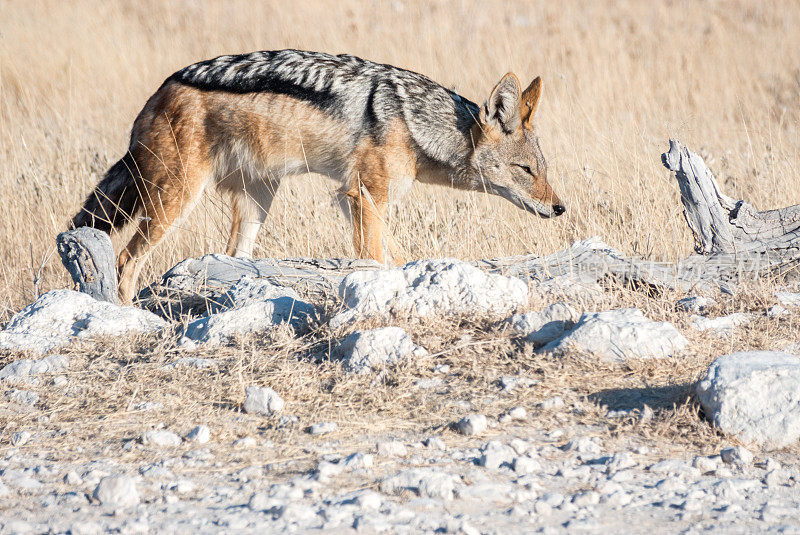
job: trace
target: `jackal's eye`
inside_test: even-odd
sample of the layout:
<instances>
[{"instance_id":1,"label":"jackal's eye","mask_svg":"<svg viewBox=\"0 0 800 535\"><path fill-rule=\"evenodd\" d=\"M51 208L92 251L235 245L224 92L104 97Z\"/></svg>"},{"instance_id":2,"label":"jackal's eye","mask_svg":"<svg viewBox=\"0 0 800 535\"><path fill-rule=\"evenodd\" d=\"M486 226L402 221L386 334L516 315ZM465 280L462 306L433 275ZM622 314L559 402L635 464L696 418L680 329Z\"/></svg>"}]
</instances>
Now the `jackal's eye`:
<instances>
[{"instance_id":1,"label":"jackal's eye","mask_svg":"<svg viewBox=\"0 0 800 535\"><path fill-rule=\"evenodd\" d=\"M532 175L533 175L531 168L529 166L520 164L515 164L518 168L522 169L525 173Z\"/></svg>"}]
</instances>

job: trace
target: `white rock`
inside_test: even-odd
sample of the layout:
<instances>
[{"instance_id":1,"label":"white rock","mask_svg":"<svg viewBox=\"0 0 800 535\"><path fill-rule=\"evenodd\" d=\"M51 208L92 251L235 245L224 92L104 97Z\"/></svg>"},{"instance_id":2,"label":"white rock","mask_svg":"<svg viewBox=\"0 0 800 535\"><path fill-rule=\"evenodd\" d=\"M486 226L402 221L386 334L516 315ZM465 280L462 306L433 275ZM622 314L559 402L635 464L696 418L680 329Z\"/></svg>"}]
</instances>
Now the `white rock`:
<instances>
[{"instance_id":1,"label":"white rock","mask_svg":"<svg viewBox=\"0 0 800 535\"><path fill-rule=\"evenodd\" d=\"M698 456L693 459L692 466L698 469L703 474L717 470L719 468L721 459L719 456Z\"/></svg>"},{"instance_id":2,"label":"white rock","mask_svg":"<svg viewBox=\"0 0 800 535\"><path fill-rule=\"evenodd\" d=\"M599 439L587 437L575 437L567 442L562 448L566 451L572 451L583 454L596 455L600 455L602 452L602 446L598 443Z\"/></svg>"},{"instance_id":3,"label":"white rock","mask_svg":"<svg viewBox=\"0 0 800 535\"><path fill-rule=\"evenodd\" d=\"M722 461L728 464L733 464L739 466L745 466L750 465L753 461L753 454L747 449L741 446L735 446L722 449L720 455Z\"/></svg>"},{"instance_id":4,"label":"white rock","mask_svg":"<svg viewBox=\"0 0 800 535\"><path fill-rule=\"evenodd\" d=\"M430 449L441 450L445 450L446 446L445 442L441 438L434 436L427 438L424 442L425 446Z\"/></svg>"},{"instance_id":5,"label":"white rock","mask_svg":"<svg viewBox=\"0 0 800 535\"><path fill-rule=\"evenodd\" d=\"M380 494L371 490L362 490L357 493L353 500L353 502L363 510L378 510L383 502L383 499Z\"/></svg>"},{"instance_id":6,"label":"white rock","mask_svg":"<svg viewBox=\"0 0 800 535\"><path fill-rule=\"evenodd\" d=\"M618 309L597 313L587 313L583 315L574 329L563 337L545 346L543 350L558 356L565 355L575 350L592 353L607 361L623 361L631 357L644 358L658 358L673 355L684 349L688 344L688 340L667 322L655 322L648 319L638 309Z\"/></svg>"},{"instance_id":7,"label":"white rock","mask_svg":"<svg viewBox=\"0 0 800 535\"><path fill-rule=\"evenodd\" d=\"M348 309L334 317L330 323L331 327L336 328L354 320L370 316L385 316L391 314L412 314L421 317L437 314L483 314L498 315L509 312L528 303L528 286L520 279L487 273L466 263L452 259L438 259L413 262L401 268L384 270L357 271L345 276L339 288L339 294Z\"/></svg>"},{"instance_id":8,"label":"white rock","mask_svg":"<svg viewBox=\"0 0 800 535\"><path fill-rule=\"evenodd\" d=\"M82 484L83 480L77 472L73 470L71 470L64 476L63 481L67 484L73 486L77 486Z\"/></svg>"},{"instance_id":9,"label":"white rock","mask_svg":"<svg viewBox=\"0 0 800 535\"><path fill-rule=\"evenodd\" d=\"M691 316L691 323L694 328L700 331L713 331L719 335L724 336L733 332L737 327L748 324L752 319L750 314L744 313L736 313L715 318L708 318L700 316Z\"/></svg>"},{"instance_id":10,"label":"white rock","mask_svg":"<svg viewBox=\"0 0 800 535\"><path fill-rule=\"evenodd\" d=\"M67 357L63 355L51 355L38 360L24 359L15 361L8 364L0 370L0 379L10 383L30 380L41 374L58 373L68 370L69 362Z\"/></svg>"},{"instance_id":11,"label":"white rock","mask_svg":"<svg viewBox=\"0 0 800 535\"><path fill-rule=\"evenodd\" d=\"M275 414L281 412L284 407L284 401L272 388L255 386L250 386L246 388L246 399L244 405L245 411L250 414L267 415Z\"/></svg>"},{"instance_id":12,"label":"white rock","mask_svg":"<svg viewBox=\"0 0 800 535\"><path fill-rule=\"evenodd\" d=\"M457 429L460 434L469 436L481 434L486 430L488 423L486 417L481 414L471 414L464 417L457 423Z\"/></svg>"},{"instance_id":13,"label":"white rock","mask_svg":"<svg viewBox=\"0 0 800 535\"><path fill-rule=\"evenodd\" d=\"M478 465L492 470L496 470L505 464L511 465L516 457L516 453L513 448L498 441L490 441L483 446L481 450L481 454L478 460Z\"/></svg>"},{"instance_id":14,"label":"white rock","mask_svg":"<svg viewBox=\"0 0 800 535\"><path fill-rule=\"evenodd\" d=\"M729 354L716 359L710 366L706 376L697 386L696 393L707 417L722 431L732 435L743 441L768 449L777 449L796 444L800 436L800 357L786 353L763 351L753 351Z\"/></svg>"},{"instance_id":15,"label":"white rock","mask_svg":"<svg viewBox=\"0 0 800 535\"><path fill-rule=\"evenodd\" d=\"M200 444L204 444L209 442L210 438L210 428L206 425L199 425L194 428L186 435L186 439L193 442Z\"/></svg>"},{"instance_id":16,"label":"white rock","mask_svg":"<svg viewBox=\"0 0 800 535\"><path fill-rule=\"evenodd\" d=\"M525 420L527 417L527 410L523 407L519 406L511 409L507 414L512 420Z\"/></svg>"},{"instance_id":17,"label":"white rock","mask_svg":"<svg viewBox=\"0 0 800 535\"><path fill-rule=\"evenodd\" d=\"M790 314L789 310L779 305L774 305L767 310L767 316L771 318L778 318Z\"/></svg>"},{"instance_id":18,"label":"white rock","mask_svg":"<svg viewBox=\"0 0 800 535\"><path fill-rule=\"evenodd\" d=\"M141 437L141 441L143 445L150 445L162 447L173 447L181 444L181 438L176 434L167 430L148 430L143 433Z\"/></svg>"},{"instance_id":19,"label":"white rock","mask_svg":"<svg viewBox=\"0 0 800 535\"><path fill-rule=\"evenodd\" d=\"M73 338L86 339L102 336L114 336L157 331L165 327L166 322L151 312L130 306L120 306L107 302L95 300L87 294L70 290L54 290L44 294L13 317L0 334L0 349L29 352L43 354L68 344Z\"/></svg>"},{"instance_id":20,"label":"white rock","mask_svg":"<svg viewBox=\"0 0 800 535\"><path fill-rule=\"evenodd\" d=\"M565 402L561 396L554 396L544 400L537 406L546 410L553 410L562 408L565 406Z\"/></svg>"},{"instance_id":21,"label":"white rock","mask_svg":"<svg viewBox=\"0 0 800 535\"><path fill-rule=\"evenodd\" d=\"M775 295L780 304L786 306L793 307L800 306L800 293L796 293L781 291L775 293Z\"/></svg>"},{"instance_id":22,"label":"white rock","mask_svg":"<svg viewBox=\"0 0 800 535\"><path fill-rule=\"evenodd\" d=\"M34 391L14 389L5 393L5 396L9 401L23 405L32 406L36 404L40 399L38 394Z\"/></svg>"},{"instance_id":23,"label":"white rock","mask_svg":"<svg viewBox=\"0 0 800 535\"><path fill-rule=\"evenodd\" d=\"M256 303L264 302L270 300L284 299L289 301L302 302L301 298L294 289L285 286L275 285L264 279L254 279L248 276L244 276L224 293L219 300L221 309L228 309L241 308ZM309 311L313 316L313 308Z\"/></svg>"},{"instance_id":24,"label":"white rock","mask_svg":"<svg viewBox=\"0 0 800 535\"><path fill-rule=\"evenodd\" d=\"M386 457L403 457L407 455L407 448L402 442L396 441L380 441L376 445L377 454Z\"/></svg>"},{"instance_id":25,"label":"white rock","mask_svg":"<svg viewBox=\"0 0 800 535\"><path fill-rule=\"evenodd\" d=\"M514 376L504 376L500 378L500 385L504 392L510 392L517 388L517 387L526 388L533 386L538 383L536 380L520 375L516 375Z\"/></svg>"},{"instance_id":26,"label":"white rock","mask_svg":"<svg viewBox=\"0 0 800 535\"><path fill-rule=\"evenodd\" d=\"M117 508L125 508L137 505L140 501L140 497L134 479L126 476L109 476L102 479L98 484L93 493L93 498L100 503L106 506Z\"/></svg>"},{"instance_id":27,"label":"white rock","mask_svg":"<svg viewBox=\"0 0 800 535\"><path fill-rule=\"evenodd\" d=\"M584 507L588 505L597 505L600 501L600 494L595 491L586 491L577 494L573 496L572 501L573 504L578 507Z\"/></svg>"},{"instance_id":28,"label":"white rock","mask_svg":"<svg viewBox=\"0 0 800 535\"><path fill-rule=\"evenodd\" d=\"M308 303L287 298L279 298L251 304L241 307L203 317L189 323L186 328L185 337L195 343L210 346L228 343L236 336L243 336L249 334L263 332L282 324L288 323L297 329L303 328L314 314L314 307Z\"/></svg>"},{"instance_id":29,"label":"white rock","mask_svg":"<svg viewBox=\"0 0 800 535\"><path fill-rule=\"evenodd\" d=\"M246 436L236 440L231 444L235 447L245 449L253 447L257 445L257 442L255 438L250 436Z\"/></svg>"},{"instance_id":30,"label":"white rock","mask_svg":"<svg viewBox=\"0 0 800 535\"><path fill-rule=\"evenodd\" d=\"M676 310L689 312L695 314L702 315L710 308L717 305L717 302L713 299L702 296L690 296L679 300L676 305Z\"/></svg>"},{"instance_id":31,"label":"white rock","mask_svg":"<svg viewBox=\"0 0 800 535\"><path fill-rule=\"evenodd\" d=\"M14 446L21 446L25 444L29 441L32 436L31 432L23 430L18 432L13 433L11 437L11 444Z\"/></svg>"},{"instance_id":32,"label":"white rock","mask_svg":"<svg viewBox=\"0 0 800 535\"><path fill-rule=\"evenodd\" d=\"M361 452L356 452L344 458L338 463L346 470L351 471L361 469L367 469L372 467L374 463L373 455Z\"/></svg>"},{"instance_id":33,"label":"white rock","mask_svg":"<svg viewBox=\"0 0 800 535\"><path fill-rule=\"evenodd\" d=\"M452 474L435 469L427 468L413 468L404 470L386 478L380 484L380 491L389 494L398 494L404 491L410 490L422 497L452 500L456 485L456 477Z\"/></svg>"},{"instance_id":34,"label":"white rock","mask_svg":"<svg viewBox=\"0 0 800 535\"><path fill-rule=\"evenodd\" d=\"M530 312L523 314L516 314L510 317L507 321L515 334L524 340L536 346L544 345L562 336L564 332L572 328L579 317L578 311L566 303L555 303L538 312Z\"/></svg>"},{"instance_id":35,"label":"white rock","mask_svg":"<svg viewBox=\"0 0 800 535\"><path fill-rule=\"evenodd\" d=\"M375 329L355 332L344 339L333 351L333 357L342 360L345 370L354 373L367 373L410 357L420 357L429 354L423 347L416 345L403 329L391 326Z\"/></svg>"},{"instance_id":36,"label":"white rock","mask_svg":"<svg viewBox=\"0 0 800 535\"><path fill-rule=\"evenodd\" d=\"M535 473L541 471L542 469L541 463L536 459L525 456L518 456L513 459L512 467L516 474L525 475Z\"/></svg>"},{"instance_id":37,"label":"white rock","mask_svg":"<svg viewBox=\"0 0 800 535\"><path fill-rule=\"evenodd\" d=\"M338 429L338 425L334 422L321 422L313 424L309 427L309 433L313 435L321 435L330 433L335 431Z\"/></svg>"}]
</instances>

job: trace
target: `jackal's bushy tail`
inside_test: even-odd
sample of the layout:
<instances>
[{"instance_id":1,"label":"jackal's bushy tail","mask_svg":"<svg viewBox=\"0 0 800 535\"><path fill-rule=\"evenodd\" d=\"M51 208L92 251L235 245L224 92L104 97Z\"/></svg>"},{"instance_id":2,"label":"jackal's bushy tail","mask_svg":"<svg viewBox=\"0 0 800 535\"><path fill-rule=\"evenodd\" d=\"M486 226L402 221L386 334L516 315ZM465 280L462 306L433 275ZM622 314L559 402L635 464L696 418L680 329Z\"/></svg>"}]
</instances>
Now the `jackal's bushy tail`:
<instances>
[{"instance_id":1,"label":"jackal's bushy tail","mask_svg":"<svg viewBox=\"0 0 800 535\"><path fill-rule=\"evenodd\" d=\"M137 171L133 158L129 152L108 170L103 178L87 197L81 210L75 215L70 224L70 229L86 226L107 232L120 228L133 218L142 205L141 196L134 175Z\"/></svg>"}]
</instances>

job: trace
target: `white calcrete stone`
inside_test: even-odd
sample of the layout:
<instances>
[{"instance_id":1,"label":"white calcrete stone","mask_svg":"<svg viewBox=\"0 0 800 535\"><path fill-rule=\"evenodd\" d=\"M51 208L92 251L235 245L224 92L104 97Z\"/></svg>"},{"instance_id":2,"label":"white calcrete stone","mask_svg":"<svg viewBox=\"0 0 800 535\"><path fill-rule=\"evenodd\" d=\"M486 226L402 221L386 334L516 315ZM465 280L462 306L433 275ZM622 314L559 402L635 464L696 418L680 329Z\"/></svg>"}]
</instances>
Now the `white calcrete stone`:
<instances>
[{"instance_id":1,"label":"white calcrete stone","mask_svg":"<svg viewBox=\"0 0 800 535\"><path fill-rule=\"evenodd\" d=\"M800 293L795 293L783 291L778 291L775 295L781 305L795 307L800 305Z\"/></svg>"},{"instance_id":2,"label":"white calcrete stone","mask_svg":"<svg viewBox=\"0 0 800 535\"><path fill-rule=\"evenodd\" d=\"M13 433L11 437L11 444L14 446L21 446L25 444L29 441L32 436L31 432L23 430L18 432Z\"/></svg>"},{"instance_id":3,"label":"white calcrete stone","mask_svg":"<svg viewBox=\"0 0 800 535\"><path fill-rule=\"evenodd\" d=\"M313 424L309 427L309 433L313 435L321 435L330 433L336 431L339 425L334 422L320 422Z\"/></svg>"},{"instance_id":4,"label":"white calcrete stone","mask_svg":"<svg viewBox=\"0 0 800 535\"><path fill-rule=\"evenodd\" d=\"M471 414L464 417L457 423L457 429L460 434L469 436L481 434L486 430L488 423L486 417L481 414Z\"/></svg>"},{"instance_id":5,"label":"white calcrete stone","mask_svg":"<svg viewBox=\"0 0 800 535\"><path fill-rule=\"evenodd\" d=\"M513 448L498 441L490 441L482 447L480 456L478 459L478 465L490 469L495 470L506 464L511 465L517 455Z\"/></svg>"},{"instance_id":6,"label":"white calcrete stone","mask_svg":"<svg viewBox=\"0 0 800 535\"><path fill-rule=\"evenodd\" d=\"M0 349L29 352L43 354L68 344L73 338L86 339L103 336L114 336L157 331L165 327L166 322L151 312L130 306L122 306L97 300L84 293L68 290L54 290L44 294L14 316L0 333Z\"/></svg>"},{"instance_id":7,"label":"white calcrete stone","mask_svg":"<svg viewBox=\"0 0 800 535\"><path fill-rule=\"evenodd\" d=\"M752 351L729 354L718 358L710 366L706 376L697 386L696 393L707 417L722 431L737 437L744 442L754 444L767 449L776 449L796 444L800 436L800 358L788 353L764 351Z\"/></svg>"},{"instance_id":8,"label":"white calcrete stone","mask_svg":"<svg viewBox=\"0 0 800 535\"><path fill-rule=\"evenodd\" d=\"M68 370L69 362L67 357L63 355L51 355L37 360L25 359L14 361L8 364L0 370L0 379L10 383L35 380L39 374L58 373Z\"/></svg>"},{"instance_id":9,"label":"white calcrete stone","mask_svg":"<svg viewBox=\"0 0 800 535\"><path fill-rule=\"evenodd\" d=\"M722 461L728 464L733 464L739 466L745 466L750 465L753 461L753 454L747 449L741 446L735 446L722 449L720 453L720 457Z\"/></svg>"},{"instance_id":10,"label":"white calcrete stone","mask_svg":"<svg viewBox=\"0 0 800 535\"><path fill-rule=\"evenodd\" d=\"M543 350L558 356L565 355L574 350L596 354L607 361L623 361L629 358L659 358L673 355L684 349L688 344L688 340L669 323L651 321L636 309L630 308L583 314L575 328L563 337L546 345Z\"/></svg>"},{"instance_id":11,"label":"white calcrete stone","mask_svg":"<svg viewBox=\"0 0 800 535\"><path fill-rule=\"evenodd\" d=\"M507 322L516 335L526 341L538 346L544 345L562 336L564 332L572 328L580 316L574 308L565 303L555 303L538 312L534 311L523 314L516 314L510 317Z\"/></svg>"},{"instance_id":12,"label":"white calcrete stone","mask_svg":"<svg viewBox=\"0 0 800 535\"><path fill-rule=\"evenodd\" d=\"M410 357L422 357L428 353L423 347L416 345L403 329L392 326L363 331L358 331L345 338L333 351L333 357L342 360L345 369L350 372L362 374L370 372Z\"/></svg>"},{"instance_id":13,"label":"white calcrete stone","mask_svg":"<svg viewBox=\"0 0 800 535\"><path fill-rule=\"evenodd\" d=\"M125 508L134 506L139 504L140 498L134 479L126 476L109 476L103 478L97 485L93 493L93 498L103 505L116 508Z\"/></svg>"},{"instance_id":14,"label":"white calcrete stone","mask_svg":"<svg viewBox=\"0 0 800 535\"><path fill-rule=\"evenodd\" d=\"M386 478L380 483L380 491L387 494L398 494L403 491L410 490L425 498L437 498L451 500L454 494L457 478L452 474L437 469L427 468L410 468Z\"/></svg>"},{"instance_id":15,"label":"white calcrete stone","mask_svg":"<svg viewBox=\"0 0 800 535\"><path fill-rule=\"evenodd\" d=\"M715 318L708 318L701 316L691 316L691 323L694 328L701 331L705 331L709 330L721 335L727 335L733 332L735 328L749 323L752 319L750 314L744 313L736 313Z\"/></svg>"},{"instance_id":16,"label":"white calcrete stone","mask_svg":"<svg viewBox=\"0 0 800 535\"><path fill-rule=\"evenodd\" d=\"M380 441L376 445L377 454L386 457L403 457L407 455L407 448L402 442L396 441Z\"/></svg>"},{"instance_id":17,"label":"white calcrete stone","mask_svg":"<svg viewBox=\"0 0 800 535\"><path fill-rule=\"evenodd\" d=\"M22 405L33 406L40 400L39 395L34 391L14 389L5 393L6 399L14 403L17 403Z\"/></svg>"},{"instance_id":18,"label":"white calcrete stone","mask_svg":"<svg viewBox=\"0 0 800 535\"><path fill-rule=\"evenodd\" d=\"M528 303L528 287L521 279L488 273L461 261L450 259L438 259L413 262L401 268L384 270L356 271L346 276L339 287L339 294L348 309L332 318L330 325L335 328L355 320L370 316L385 316L391 314L412 314L422 317L438 314L479 314L502 315Z\"/></svg>"},{"instance_id":19,"label":"white calcrete stone","mask_svg":"<svg viewBox=\"0 0 800 535\"><path fill-rule=\"evenodd\" d=\"M314 307L308 303L286 297L274 299L254 303L197 319L187 325L185 337L192 342L205 344L210 346L228 343L233 337L266 331L281 324L288 323L297 329L303 328L314 314Z\"/></svg>"},{"instance_id":20,"label":"white calcrete stone","mask_svg":"<svg viewBox=\"0 0 800 535\"><path fill-rule=\"evenodd\" d=\"M248 276L244 276L224 293L220 299L220 309L227 309L240 308L251 304L284 298L294 301L302 302L300 297L294 289L283 286L275 285L264 279L254 279Z\"/></svg>"},{"instance_id":21,"label":"white calcrete stone","mask_svg":"<svg viewBox=\"0 0 800 535\"><path fill-rule=\"evenodd\" d=\"M284 401L272 388L255 386L250 386L246 388L246 399L244 404L244 408L247 413L263 415L269 415L281 412L284 406Z\"/></svg>"},{"instance_id":22,"label":"white calcrete stone","mask_svg":"<svg viewBox=\"0 0 800 535\"><path fill-rule=\"evenodd\" d=\"M143 445L150 445L162 447L171 447L181 445L181 438L176 434L167 430L148 430L142 434L141 441Z\"/></svg>"},{"instance_id":23,"label":"white calcrete stone","mask_svg":"<svg viewBox=\"0 0 800 535\"><path fill-rule=\"evenodd\" d=\"M195 442L199 444L204 444L209 442L210 438L210 428L206 425L199 425L194 428L186 435L186 439L190 441Z\"/></svg>"}]
</instances>

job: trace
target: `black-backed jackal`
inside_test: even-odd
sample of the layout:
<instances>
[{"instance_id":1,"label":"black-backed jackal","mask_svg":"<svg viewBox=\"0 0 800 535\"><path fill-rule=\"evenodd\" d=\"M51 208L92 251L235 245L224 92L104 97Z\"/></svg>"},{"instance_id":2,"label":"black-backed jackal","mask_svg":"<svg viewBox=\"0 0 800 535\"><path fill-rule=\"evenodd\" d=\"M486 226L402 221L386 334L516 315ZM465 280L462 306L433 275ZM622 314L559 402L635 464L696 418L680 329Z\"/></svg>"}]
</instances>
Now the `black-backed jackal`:
<instances>
[{"instance_id":1,"label":"black-backed jackal","mask_svg":"<svg viewBox=\"0 0 800 535\"><path fill-rule=\"evenodd\" d=\"M523 91L515 74L505 74L481 107L419 74L351 56L291 50L224 56L192 65L170 76L147 102L133 124L128 153L109 170L71 222L71 227L90 226L109 232L140 216L138 229L118 258L120 299L130 303L146 254L191 212L208 183L233 196L233 215L227 255L248 256L283 177L315 171L341 182L342 206L352 223L356 254L383 262L402 263L402 255L386 226L388 203L401 197L415 180L498 194L523 209L545 217L558 216L566 210L546 180L546 166L532 124L543 86L538 77Z\"/></svg>"}]
</instances>

